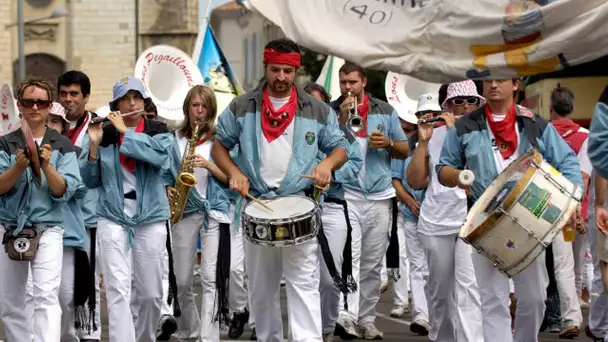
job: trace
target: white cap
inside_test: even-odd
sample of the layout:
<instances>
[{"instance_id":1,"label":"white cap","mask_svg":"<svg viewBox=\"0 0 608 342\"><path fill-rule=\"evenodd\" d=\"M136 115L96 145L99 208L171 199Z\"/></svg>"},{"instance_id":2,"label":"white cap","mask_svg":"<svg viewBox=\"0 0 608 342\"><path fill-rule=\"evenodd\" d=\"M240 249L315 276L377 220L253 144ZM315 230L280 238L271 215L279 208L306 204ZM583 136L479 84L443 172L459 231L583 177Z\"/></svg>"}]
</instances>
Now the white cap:
<instances>
[{"instance_id":1,"label":"white cap","mask_svg":"<svg viewBox=\"0 0 608 342\"><path fill-rule=\"evenodd\" d=\"M400 119L404 121L415 125L418 124L418 119L411 108L405 108L405 106L399 106L394 108L397 112Z\"/></svg>"},{"instance_id":2,"label":"white cap","mask_svg":"<svg viewBox=\"0 0 608 342\"><path fill-rule=\"evenodd\" d=\"M429 111L434 111L438 112L441 111L441 108L438 101L438 94L428 93L420 96L418 100L418 104L417 106L416 113L420 112Z\"/></svg>"},{"instance_id":3,"label":"white cap","mask_svg":"<svg viewBox=\"0 0 608 342\"><path fill-rule=\"evenodd\" d=\"M69 123L69 122L66 117L66 113L64 108L61 104L57 102L53 102L52 106L51 107L50 114L56 115L62 117L62 118L64 121Z\"/></svg>"}]
</instances>

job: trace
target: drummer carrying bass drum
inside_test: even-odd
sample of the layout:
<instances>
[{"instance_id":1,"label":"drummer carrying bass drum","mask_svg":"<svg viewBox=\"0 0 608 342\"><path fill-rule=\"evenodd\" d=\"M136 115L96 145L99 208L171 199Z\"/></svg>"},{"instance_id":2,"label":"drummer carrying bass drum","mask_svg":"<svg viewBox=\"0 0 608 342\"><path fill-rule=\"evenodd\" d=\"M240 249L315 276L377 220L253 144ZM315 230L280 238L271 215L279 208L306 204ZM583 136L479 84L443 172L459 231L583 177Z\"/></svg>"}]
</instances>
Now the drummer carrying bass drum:
<instances>
[{"instance_id":1,"label":"drummer carrying bass drum","mask_svg":"<svg viewBox=\"0 0 608 342\"><path fill-rule=\"evenodd\" d=\"M348 143L338 126L336 114L326 105L314 99L303 90L294 85L294 80L301 61L300 48L290 39L280 39L269 42L265 47L263 60L265 71L265 78L257 89L250 93L236 97L220 117L211 156L221 170L230 177L230 187L246 197L251 185L252 195L269 198L300 194L311 185L309 180L298 175L311 173L316 185L323 187L330 183L333 171L339 169L347 160ZM284 248L260 246L247 241L245 250L248 273L254 275L251 290L251 309L254 316L258 341L276 342L284 340L279 302L281 274L285 275L290 330L293 341L322 341L320 300L318 277L318 242L314 239L298 245ZM242 148L235 164L228 153L237 143ZM313 168L319 150L328 156ZM281 215L276 209L273 214Z\"/></svg>"},{"instance_id":2,"label":"drummer carrying bass drum","mask_svg":"<svg viewBox=\"0 0 608 342\"><path fill-rule=\"evenodd\" d=\"M475 174L475 180L470 189L472 200L477 200L498 175L507 165L532 148L538 149L544 159L571 181L582 187L582 180L577 158L552 125L541 117L515 104L513 95L518 89L520 83L518 79L505 79L483 81L484 95L487 101L485 106L458 120L448 131L436 170L443 186L467 189L458 179L465 166ZM544 253L522 272L514 276L515 294L518 300L515 322L515 333L511 333L511 320L508 306L509 284L508 279L496 268L480 254L474 253L473 258L482 304L484 340L493 342L528 341L537 341L545 309L546 290L548 282ZM574 220L578 219L579 211L576 212Z\"/></svg>"}]
</instances>

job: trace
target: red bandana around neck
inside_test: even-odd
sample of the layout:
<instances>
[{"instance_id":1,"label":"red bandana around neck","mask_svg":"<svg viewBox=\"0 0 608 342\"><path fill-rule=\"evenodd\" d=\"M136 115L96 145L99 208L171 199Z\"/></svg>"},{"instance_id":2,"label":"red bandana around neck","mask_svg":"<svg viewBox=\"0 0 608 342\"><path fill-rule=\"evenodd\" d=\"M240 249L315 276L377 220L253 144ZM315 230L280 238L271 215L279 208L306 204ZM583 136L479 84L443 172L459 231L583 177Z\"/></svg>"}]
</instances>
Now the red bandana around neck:
<instances>
[{"instance_id":1,"label":"red bandana around neck","mask_svg":"<svg viewBox=\"0 0 608 342\"><path fill-rule=\"evenodd\" d=\"M134 173L136 164L135 159L126 156L120 153L119 157L121 164L131 172ZM144 130L145 124L145 120L141 117L140 121L136 127L135 130L136 133L142 133ZM124 138L124 134L119 134L119 147L122 143Z\"/></svg>"},{"instance_id":2,"label":"red bandana around neck","mask_svg":"<svg viewBox=\"0 0 608 342\"><path fill-rule=\"evenodd\" d=\"M358 115L362 118L363 122L364 125L362 130L354 134L359 137L363 137L363 138L367 136L367 118L369 111L369 97L365 93L363 97L363 102L357 105L357 109Z\"/></svg>"},{"instance_id":3,"label":"red bandana around neck","mask_svg":"<svg viewBox=\"0 0 608 342\"><path fill-rule=\"evenodd\" d=\"M494 135L496 142L496 144L502 156L506 160L517 150L518 140L516 130L516 108L515 104L513 104L502 121L494 121L494 119L490 107L486 104L485 111L486 119L491 130Z\"/></svg>"},{"instance_id":4,"label":"red bandana around neck","mask_svg":"<svg viewBox=\"0 0 608 342\"><path fill-rule=\"evenodd\" d=\"M69 129L66 135L70 139L73 144L75 144L82 131L85 127L88 127L88 122L90 118L90 114L87 112L85 112L83 120L79 124L77 121L77 125L73 128Z\"/></svg>"},{"instance_id":5,"label":"red bandana around neck","mask_svg":"<svg viewBox=\"0 0 608 342\"><path fill-rule=\"evenodd\" d=\"M293 120L296 113L298 104L297 99L297 90L293 85L289 100L280 109L275 109L271 101L267 90L263 89L261 128L266 139L269 143L273 141L283 134L283 133Z\"/></svg>"}]
</instances>

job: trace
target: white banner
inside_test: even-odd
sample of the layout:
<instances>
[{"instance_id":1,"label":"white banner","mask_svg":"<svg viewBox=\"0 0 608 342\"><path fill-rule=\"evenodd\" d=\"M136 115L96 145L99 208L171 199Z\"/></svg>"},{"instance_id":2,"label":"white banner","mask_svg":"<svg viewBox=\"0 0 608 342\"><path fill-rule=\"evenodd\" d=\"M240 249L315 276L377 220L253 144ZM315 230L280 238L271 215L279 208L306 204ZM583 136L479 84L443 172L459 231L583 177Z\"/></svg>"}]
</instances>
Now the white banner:
<instances>
[{"instance_id":1,"label":"white banner","mask_svg":"<svg viewBox=\"0 0 608 342\"><path fill-rule=\"evenodd\" d=\"M337 56L369 68L410 75L426 81L441 83L469 78L507 78L556 71L567 66L587 62L608 54L608 0L359 0L247 0L252 7L281 28L287 36L302 45L324 54Z\"/></svg>"}]
</instances>

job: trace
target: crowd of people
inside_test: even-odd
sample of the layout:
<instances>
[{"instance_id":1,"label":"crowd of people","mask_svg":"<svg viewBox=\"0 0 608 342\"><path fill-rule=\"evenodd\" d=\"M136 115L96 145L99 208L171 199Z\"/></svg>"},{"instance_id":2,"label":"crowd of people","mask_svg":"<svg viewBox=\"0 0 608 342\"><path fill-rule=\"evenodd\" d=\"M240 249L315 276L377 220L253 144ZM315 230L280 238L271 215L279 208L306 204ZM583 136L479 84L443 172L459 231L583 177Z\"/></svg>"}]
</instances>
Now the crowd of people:
<instances>
[{"instance_id":1,"label":"crowd of people","mask_svg":"<svg viewBox=\"0 0 608 342\"><path fill-rule=\"evenodd\" d=\"M605 204L608 150L605 146L606 122L608 88L599 100L591 133L573 121L574 95L568 88L558 87L551 94L550 121L515 103L520 79L484 80L481 93L472 80L444 84L439 92L421 95L415 112L399 111L366 91L367 78L363 67L347 62L339 70L341 96L333 100L322 86L312 83L301 89L294 81L302 60L299 46L288 38L268 42L263 55L264 77L256 89L237 98L220 114L212 87L197 84L188 91L183 104L184 121L172 132L160 118L140 79L130 76L115 82L109 113L103 120L86 108L92 90L89 78L81 71L68 71L52 83L40 78L29 78L15 90L22 126L0 138L0 228L6 253L0 253L0 313L7 341L100 341L102 321L99 278L103 277L110 341L198 340L219 342L222 326L227 326L229 338L239 338L248 324L252 330L251 340L276 342L284 340L280 301L282 279L286 287L289 340L301 342L384 338L376 324L376 307L388 279L393 280L393 317L413 316L409 330L434 342L473 341L537 341L539 332L548 329L563 338L577 338L582 328L594 341L608 340L608 254L604 248L608 226ZM545 252L510 279L458 235L470 209L504 169L532 148L586 195L570 221L577 231L574 241L560 231ZM296 228L244 224L243 213L260 200L272 209L273 201L290 195L314 199L320 209L319 222L310 219L318 235L300 241ZM191 169L197 181L187 193L178 193L176 184L184 167ZM200 312L193 291L194 268L198 266L202 290ZM188 196L179 221L171 222L176 197ZM583 305L590 305L588 326L583 327ZM464 169L474 173L474 183L462 181ZM200 265L195 261L200 238ZM353 116L362 121L355 130ZM272 211L281 219L280 207Z\"/></svg>"}]
</instances>

